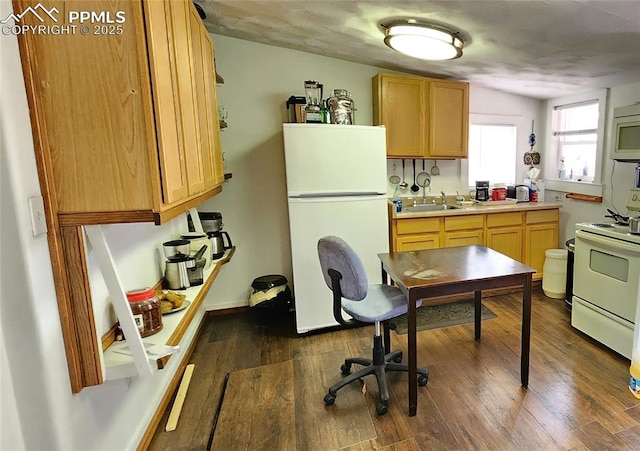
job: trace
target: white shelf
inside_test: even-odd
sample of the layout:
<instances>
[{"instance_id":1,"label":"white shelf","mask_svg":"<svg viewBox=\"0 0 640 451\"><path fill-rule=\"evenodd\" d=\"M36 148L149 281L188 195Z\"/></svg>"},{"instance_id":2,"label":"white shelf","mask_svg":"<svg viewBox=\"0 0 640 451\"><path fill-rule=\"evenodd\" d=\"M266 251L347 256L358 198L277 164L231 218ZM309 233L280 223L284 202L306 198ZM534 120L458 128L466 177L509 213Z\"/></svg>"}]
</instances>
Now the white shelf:
<instances>
[{"instance_id":1,"label":"white shelf","mask_svg":"<svg viewBox=\"0 0 640 451\"><path fill-rule=\"evenodd\" d=\"M235 247L226 251L223 257L214 261L210 267L204 271L204 283L199 286L189 288L185 290L174 290L186 295L186 299L192 303L184 310L162 316L163 326L161 331L153 335L142 338L142 342L146 345L153 345L146 354L153 372L163 368L170 355L175 352L180 352L180 342L188 327L195 321L200 322L205 314L202 304L206 295L222 266L229 261L235 251ZM113 380L140 375L133 356L118 352L127 340L112 343L103 353L103 372L106 380Z\"/></svg>"}]
</instances>

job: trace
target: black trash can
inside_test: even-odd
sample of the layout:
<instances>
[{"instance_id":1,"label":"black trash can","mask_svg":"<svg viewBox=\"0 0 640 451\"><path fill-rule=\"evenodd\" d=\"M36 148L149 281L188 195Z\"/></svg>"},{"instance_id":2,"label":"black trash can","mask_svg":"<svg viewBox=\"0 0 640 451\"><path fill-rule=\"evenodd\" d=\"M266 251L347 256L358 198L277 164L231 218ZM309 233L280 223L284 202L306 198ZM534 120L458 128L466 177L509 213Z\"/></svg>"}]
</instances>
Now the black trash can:
<instances>
[{"instance_id":1,"label":"black trash can","mask_svg":"<svg viewBox=\"0 0 640 451\"><path fill-rule=\"evenodd\" d=\"M286 317L292 305L292 298L291 291L288 286L286 277L281 275L266 275L254 279L251 285L252 291L249 297L249 306L255 317L258 321L270 323L281 320Z\"/></svg>"},{"instance_id":2,"label":"black trash can","mask_svg":"<svg viewBox=\"0 0 640 451\"><path fill-rule=\"evenodd\" d=\"M568 310L572 310L572 298L574 270L574 260L575 242L575 238L572 238L566 241L565 246L568 251L567 256L566 278L565 301L565 305Z\"/></svg>"}]
</instances>

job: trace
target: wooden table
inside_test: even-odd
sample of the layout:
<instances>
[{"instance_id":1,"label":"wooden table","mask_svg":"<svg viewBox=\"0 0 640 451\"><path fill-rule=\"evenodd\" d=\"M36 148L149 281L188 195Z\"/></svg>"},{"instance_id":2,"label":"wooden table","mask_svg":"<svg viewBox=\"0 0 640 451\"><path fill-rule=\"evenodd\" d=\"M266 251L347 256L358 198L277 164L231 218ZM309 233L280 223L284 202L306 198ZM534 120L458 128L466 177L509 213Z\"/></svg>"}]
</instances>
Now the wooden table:
<instances>
[{"instance_id":1,"label":"wooden table","mask_svg":"<svg viewBox=\"0 0 640 451\"><path fill-rule=\"evenodd\" d=\"M481 333L481 290L523 285L522 329L521 334L521 382L523 387L528 387L529 371L531 303L532 274L535 270L513 259L484 246L473 245L458 247L378 254L382 264L383 283L388 282L388 275L405 294L408 300L408 314L409 416L415 416L417 409L417 377L416 300L434 297L471 292L475 292L475 338L479 341Z\"/></svg>"}]
</instances>

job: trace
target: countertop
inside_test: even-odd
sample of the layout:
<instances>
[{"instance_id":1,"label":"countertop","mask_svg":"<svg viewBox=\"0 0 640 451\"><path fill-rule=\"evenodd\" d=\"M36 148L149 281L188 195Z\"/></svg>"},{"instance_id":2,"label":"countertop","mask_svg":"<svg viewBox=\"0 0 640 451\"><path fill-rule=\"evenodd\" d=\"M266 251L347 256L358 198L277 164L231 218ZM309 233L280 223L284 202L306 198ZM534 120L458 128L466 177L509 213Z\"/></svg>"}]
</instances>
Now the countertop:
<instances>
[{"instance_id":1,"label":"countertop","mask_svg":"<svg viewBox=\"0 0 640 451\"><path fill-rule=\"evenodd\" d=\"M463 207L459 205L455 205L455 201L449 204L457 207L445 210L410 212L404 211L397 213L393 204L391 210L393 219L417 218L428 217L438 217L497 213L541 210L563 207L561 202L526 202L503 204L493 204L490 202L479 204L477 203L468 207Z\"/></svg>"}]
</instances>

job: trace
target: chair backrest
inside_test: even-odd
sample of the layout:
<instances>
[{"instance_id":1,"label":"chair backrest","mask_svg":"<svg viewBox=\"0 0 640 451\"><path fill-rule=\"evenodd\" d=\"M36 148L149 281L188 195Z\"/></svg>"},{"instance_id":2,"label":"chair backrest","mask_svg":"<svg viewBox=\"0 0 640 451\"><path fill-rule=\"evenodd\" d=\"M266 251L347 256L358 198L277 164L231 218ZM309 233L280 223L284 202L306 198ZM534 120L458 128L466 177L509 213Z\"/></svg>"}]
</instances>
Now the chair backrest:
<instances>
[{"instance_id":1,"label":"chair backrest","mask_svg":"<svg viewBox=\"0 0 640 451\"><path fill-rule=\"evenodd\" d=\"M368 290L368 279L363 264L359 257L351 247L342 239L336 236L325 236L318 241L318 253L324 279L328 287L333 290L331 278L329 274L329 268L339 272L342 277L340 285L342 297L354 301L360 301L366 297Z\"/></svg>"}]
</instances>

